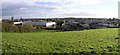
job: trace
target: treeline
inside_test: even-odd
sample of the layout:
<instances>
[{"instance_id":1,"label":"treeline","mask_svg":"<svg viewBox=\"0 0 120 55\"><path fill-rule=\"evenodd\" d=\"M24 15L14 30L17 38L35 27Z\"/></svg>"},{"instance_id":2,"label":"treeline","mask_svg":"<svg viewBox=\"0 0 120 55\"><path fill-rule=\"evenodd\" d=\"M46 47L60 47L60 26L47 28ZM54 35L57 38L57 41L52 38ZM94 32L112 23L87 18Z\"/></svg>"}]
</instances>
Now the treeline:
<instances>
[{"instance_id":1,"label":"treeline","mask_svg":"<svg viewBox=\"0 0 120 55\"><path fill-rule=\"evenodd\" d=\"M13 22L11 21L5 21L3 22L2 23L2 32L34 32L40 30L42 30L42 26L33 26L32 24L22 25L24 26L18 25L13 25Z\"/></svg>"}]
</instances>

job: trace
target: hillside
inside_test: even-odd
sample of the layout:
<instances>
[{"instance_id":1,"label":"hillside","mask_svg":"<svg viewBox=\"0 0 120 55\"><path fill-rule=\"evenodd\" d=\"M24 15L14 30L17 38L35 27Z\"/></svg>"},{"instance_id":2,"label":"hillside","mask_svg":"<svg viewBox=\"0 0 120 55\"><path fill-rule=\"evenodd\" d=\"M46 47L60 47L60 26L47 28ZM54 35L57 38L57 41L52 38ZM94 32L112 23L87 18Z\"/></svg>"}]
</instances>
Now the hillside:
<instances>
[{"instance_id":1,"label":"hillside","mask_svg":"<svg viewBox=\"0 0 120 55\"><path fill-rule=\"evenodd\" d=\"M99 29L91 30L75 31L58 32L54 31L44 31L40 32L26 33L5 33L5 31L2 35L3 41L3 52L6 53L26 53L24 52L31 53L70 53L74 52L75 53L86 52L99 53L97 52L101 53L105 52L106 53L114 53L119 51L118 48L118 29L116 28L109 28L105 29Z\"/></svg>"}]
</instances>

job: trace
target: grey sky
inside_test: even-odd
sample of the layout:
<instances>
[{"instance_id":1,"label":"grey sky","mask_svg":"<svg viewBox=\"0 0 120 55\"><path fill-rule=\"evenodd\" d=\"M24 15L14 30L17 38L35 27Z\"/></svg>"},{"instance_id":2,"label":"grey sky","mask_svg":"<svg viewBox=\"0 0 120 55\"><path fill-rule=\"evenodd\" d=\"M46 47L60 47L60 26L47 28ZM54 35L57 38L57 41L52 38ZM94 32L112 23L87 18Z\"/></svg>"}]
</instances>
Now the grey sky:
<instances>
[{"instance_id":1,"label":"grey sky","mask_svg":"<svg viewBox=\"0 0 120 55\"><path fill-rule=\"evenodd\" d=\"M119 0L2 0L2 7L0 4L0 9L2 12L2 17L5 18L12 16L17 17L109 17L107 18L112 17L110 18L114 17L117 17L118 15L118 5L117 5Z\"/></svg>"}]
</instances>

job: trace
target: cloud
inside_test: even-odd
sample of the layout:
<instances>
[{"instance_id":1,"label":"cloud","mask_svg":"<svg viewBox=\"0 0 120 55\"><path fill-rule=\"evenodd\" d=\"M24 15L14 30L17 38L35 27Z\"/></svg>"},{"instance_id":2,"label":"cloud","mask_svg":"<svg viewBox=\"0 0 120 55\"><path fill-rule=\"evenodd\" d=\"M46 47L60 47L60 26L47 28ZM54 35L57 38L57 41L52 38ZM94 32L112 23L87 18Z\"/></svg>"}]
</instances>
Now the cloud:
<instances>
[{"instance_id":1,"label":"cloud","mask_svg":"<svg viewBox=\"0 0 120 55\"><path fill-rule=\"evenodd\" d=\"M2 2L35 2L37 0L2 0Z\"/></svg>"},{"instance_id":2,"label":"cloud","mask_svg":"<svg viewBox=\"0 0 120 55\"><path fill-rule=\"evenodd\" d=\"M75 16L75 17L77 16L82 17L80 16L92 17L96 17L100 15L102 16L100 17L106 17L104 16L110 17L114 16L115 18L117 14L117 5L116 7L118 0L2 0L2 6L0 6L1 8L0 10L2 10L2 16L22 16L26 17L25 16L29 17L33 16L31 17L58 17L71 16ZM115 13L112 13L113 12Z\"/></svg>"},{"instance_id":3,"label":"cloud","mask_svg":"<svg viewBox=\"0 0 120 55\"><path fill-rule=\"evenodd\" d=\"M80 4L84 5L95 4L100 2L100 0L35 0L35 2L48 2L61 3L67 3L67 4L69 3L72 4L70 3L75 4Z\"/></svg>"},{"instance_id":4,"label":"cloud","mask_svg":"<svg viewBox=\"0 0 120 55\"><path fill-rule=\"evenodd\" d=\"M44 14L48 13L48 10L50 12L54 9L56 8L49 7L42 5L37 6L35 5L29 5L25 3L21 3L17 2L18 3L8 2L3 2L5 3L1 3L3 4L2 11L2 16L7 16L18 15L22 15L20 16L24 15L29 14L27 15L31 14L35 15L37 14L46 13Z\"/></svg>"},{"instance_id":5,"label":"cloud","mask_svg":"<svg viewBox=\"0 0 120 55\"><path fill-rule=\"evenodd\" d=\"M86 13L84 12L79 12L81 13L74 13L62 14L65 16L92 16L97 14Z\"/></svg>"}]
</instances>

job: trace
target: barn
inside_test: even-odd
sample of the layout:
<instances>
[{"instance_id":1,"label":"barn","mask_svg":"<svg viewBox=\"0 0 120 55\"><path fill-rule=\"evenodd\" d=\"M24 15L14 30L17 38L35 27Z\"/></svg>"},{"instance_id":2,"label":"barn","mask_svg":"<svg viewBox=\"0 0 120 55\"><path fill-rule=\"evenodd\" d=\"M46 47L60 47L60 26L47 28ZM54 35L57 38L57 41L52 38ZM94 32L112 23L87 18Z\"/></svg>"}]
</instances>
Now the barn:
<instances>
[{"instance_id":1,"label":"barn","mask_svg":"<svg viewBox=\"0 0 120 55\"><path fill-rule=\"evenodd\" d=\"M50 27L56 25L56 22L32 22L33 25L38 25L46 27Z\"/></svg>"},{"instance_id":2,"label":"barn","mask_svg":"<svg viewBox=\"0 0 120 55\"><path fill-rule=\"evenodd\" d=\"M36 22L29 21L25 21L23 22L14 22L14 25L20 25L24 26L25 25L32 24L34 26L40 26L47 27L51 27L56 25L56 22L44 22L46 21Z\"/></svg>"}]
</instances>

